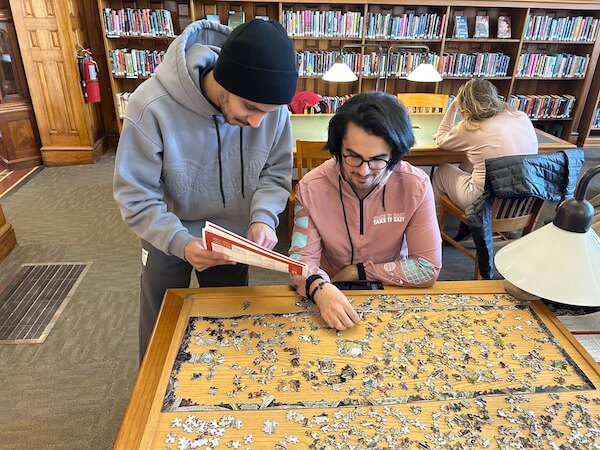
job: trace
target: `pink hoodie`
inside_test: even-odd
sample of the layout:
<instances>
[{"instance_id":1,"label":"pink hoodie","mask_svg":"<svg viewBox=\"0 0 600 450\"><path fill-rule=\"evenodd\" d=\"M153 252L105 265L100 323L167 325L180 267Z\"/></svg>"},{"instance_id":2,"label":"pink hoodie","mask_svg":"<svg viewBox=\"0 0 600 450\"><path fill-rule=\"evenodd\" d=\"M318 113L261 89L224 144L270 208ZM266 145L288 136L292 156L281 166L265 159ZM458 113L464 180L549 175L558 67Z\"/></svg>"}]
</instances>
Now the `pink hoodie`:
<instances>
[{"instance_id":1,"label":"pink hoodie","mask_svg":"<svg viewBox=\"0 0 600 450\"><path fill-rule=\"evenodd\" d=\"M328 280L348 265L363 263L368 280L378 280L386 284L420 286L431 285L438 277L442 262L441 239L435 211L433 192L429 178L423 171L403 161L397 164L386 183L377 186L361 201L348 183L342 177L339 164L332 158L304 176L297 187L294 210L295 214L290 256L309 265L309 274L318 273ZM300 295L306 295L304 280L295 286Z\"/></svg>"}]
</instances>

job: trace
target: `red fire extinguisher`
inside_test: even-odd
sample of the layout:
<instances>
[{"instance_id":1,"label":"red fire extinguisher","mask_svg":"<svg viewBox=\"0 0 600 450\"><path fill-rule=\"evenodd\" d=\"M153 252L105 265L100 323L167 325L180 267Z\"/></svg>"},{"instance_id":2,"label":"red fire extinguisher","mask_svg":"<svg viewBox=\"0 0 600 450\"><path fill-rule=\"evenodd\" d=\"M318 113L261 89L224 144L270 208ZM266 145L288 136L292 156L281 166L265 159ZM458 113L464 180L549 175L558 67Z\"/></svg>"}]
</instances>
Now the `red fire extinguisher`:
<instances>
[{"instance_id":1,"label":"red fire extinguisher","mask_svg":"<svg viewBox=\"0 0 600 450\"><path fill-rule=\"evenodd\" d=\"M82 49L77 56L79 61L79 67L84 98L86 102L101 102L100 88L98 78L98 65L93 59L89 49Z\"/></svg>"}]
</instances>

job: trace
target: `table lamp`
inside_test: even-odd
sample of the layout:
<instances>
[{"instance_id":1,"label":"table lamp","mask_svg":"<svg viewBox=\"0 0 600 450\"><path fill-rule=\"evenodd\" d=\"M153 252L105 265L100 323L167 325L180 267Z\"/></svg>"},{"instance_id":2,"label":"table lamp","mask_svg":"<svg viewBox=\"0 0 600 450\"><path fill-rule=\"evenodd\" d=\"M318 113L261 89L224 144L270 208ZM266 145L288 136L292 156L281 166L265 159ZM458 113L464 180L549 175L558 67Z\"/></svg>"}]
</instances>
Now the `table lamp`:
<instances>
[{"instance_id":1,"label":"table lamp","mask_svg":"<svg viewBox=\"0 0 600 450\"><path fill-rule=\"evenodd\" d=\"M496 253L494 261L498 271L510 283L522 290L545 299L564 304L587 307L600 307L600 237L590 228L594 212L592 205L584 198L591 179L600 172L600 165L588 170L581 179L576 189L574 198L564 201L559 205L553 222L505 246Z\"/></svg>"},{"instance_id":2,"label":"table lamp","mask_svg":"<svg viewBox=\"0 0 600 450\"><path fill-rule=\"evenodd\" d=\"M414 82L437 82L444 81L442 77L432 64L428 63L421 63L412 71L407 75L406 80ZM422 50L426 53L430 52L429 46L424 45L393 44L389 47L387 53L387 61L386 74L384 86L384 91L387 91L387 84L391 68L391 56L394 51L409 49L410 50Z\"/></svg>"},{"instance_id":3,"label":"table lamp","mask_svg":"<svg viewBox=\"0 0 600 450\"><path fill-rule=\"evenodd\" d=\"M356 75L352 70L345 62L343 57L344 49L347 48L362 48L372 47L378 50L379 61L381 61L383 53L383 50L381 46L377 44L346 44L341 47L341 54L337 57L335 62L322 77L323 81L334 82L352 82L358 79ZM376 77L376 86L375 90L378 91L379 83L379 76ZM361 59L361 66L358 72L362 72L364 59Z\"/></svg>"}]
</instances>

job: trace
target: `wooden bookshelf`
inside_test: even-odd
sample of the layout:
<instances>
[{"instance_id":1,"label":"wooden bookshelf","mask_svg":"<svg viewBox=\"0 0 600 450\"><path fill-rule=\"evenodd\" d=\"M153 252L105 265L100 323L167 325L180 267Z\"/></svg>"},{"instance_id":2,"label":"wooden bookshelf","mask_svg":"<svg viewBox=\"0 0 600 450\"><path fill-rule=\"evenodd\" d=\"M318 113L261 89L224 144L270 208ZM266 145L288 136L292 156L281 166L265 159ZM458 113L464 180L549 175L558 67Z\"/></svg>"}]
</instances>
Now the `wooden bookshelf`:
<instances>
[{"instance_id":1,"label":"wooden bookshelf","mask_svg":"<svg viewBox=\"0 0 600 450\"><path fill-rule=\"evenodd\" d=\"M502 53L510 58L507 75L485 77L494 83L503 97L508 99L512 95L572 95L577 99L569 118L545 119L533 119L537 126L573 142L577 139L577 130L581 136L586 100L591 87L600 91L599 75L594 78L600 49L598 29L594 41L549 40L529 38L525 28L529 15L541 16L548 15L556 18L587 17L600 18L600 3L582 0L565 2L551 0L532 2L472 0L450 3L440 0L427 0L423 2L388 0L367 3L362 1L334 0L326 4L303 0L284 2L270 0L258 1L204 1L196 0L158 1L146 0L131 2L116 0L98 0L98 10L102 19L104 7L164 8L172 11L176 34L194 20L205 19L207 14L218 14L222 23L227 25L228 11L244 11L246 21L258 15L266 15L284 24L284 11L351 11L361 13L363 20L359 36L320 37L310 36L292 36L296 51L341 51L343 44L382 45L384 55L390 45L427 45L432 52L440 56L449 53ZM432 38L409 36L402 38L368 36L369 16L378 13L400 16L404 14L437 14L442 18L439 36ZM518 77L517 59L523 53L590 55L585 77ZM343 96L375 89L377 76L364 76L360 73L357 81L350 83L329 83L322 80L320 75L308 75L299 77L297 89L313 91L324 96ZM387 93L410 92L444 93L453 95L471 76L445 76L443 81L438 83L413 83L403 77L389 77L387 81ZM104 37L107 59L110 50L118 48L145 48L166 49L172 38ZM134 90L145 79L110 76L113 93ZM489 16L489 38L474 38L475 18L479 15ZM454 24L456 15L466 16L469 38L454 37ZM511 35L506 38L498 38L498 19L501 15L510 17ZM347 50L357 52L360 59L373 50L372 46ZM383 89L385 79L379 77L379 88ZM591 132L587 123L586 137Z\"/></svg>"},{"instance_id":2,"label":"wooden bookshelf","mask_svg":"<svg viewBox=\"0 0 600 450\"><path fill-rule=\"evenodd\" d=\"M583 110L578 129L578 135L577 144L581 146L591 146L600 147L600 127L594 127L593 119L597 109L600 108L600 65L597 64L594 71L591 72L592 82L587 97L587 101Z\"/></svg>"}]
</instances>

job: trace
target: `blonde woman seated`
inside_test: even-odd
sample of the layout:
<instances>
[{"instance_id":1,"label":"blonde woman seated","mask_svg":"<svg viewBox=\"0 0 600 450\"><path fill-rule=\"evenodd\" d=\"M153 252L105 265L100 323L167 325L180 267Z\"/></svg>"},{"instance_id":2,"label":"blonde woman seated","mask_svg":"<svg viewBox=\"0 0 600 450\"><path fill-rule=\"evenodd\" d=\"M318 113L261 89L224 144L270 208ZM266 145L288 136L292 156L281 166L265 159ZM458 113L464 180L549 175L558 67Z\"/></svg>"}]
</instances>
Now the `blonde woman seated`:
<instances>
[{"instance_id":1,"label":"blonde woman seated","mask_svg":"<svg viewBox=\"0 0 600 450\"><path fill-rule=\"evenodd\" d=\"M529 118L522 112L516 110L498 97L497 89L492 83L484 79L472 79L459 89L456 99L450 105L439 127L436 137L438 146L444 150L466 152L466 160L458 166L447 164L440 166L434 173L432 181L436 204L439 210L440 195L445 194L460 207L464 209L471 204L483 193L485 178L485 159L511 155L538 154L538 144L535 131ZM453 126L458 112L462 119L457 125Z\"/></svg>"}]
</instances>

